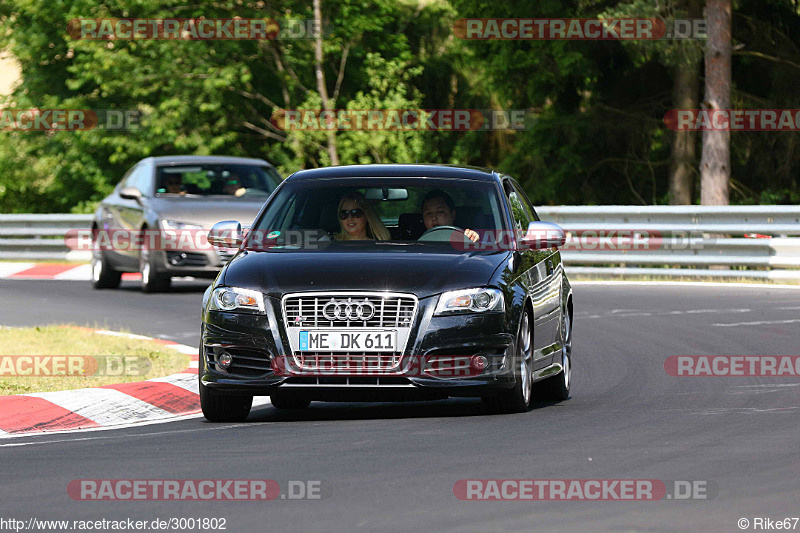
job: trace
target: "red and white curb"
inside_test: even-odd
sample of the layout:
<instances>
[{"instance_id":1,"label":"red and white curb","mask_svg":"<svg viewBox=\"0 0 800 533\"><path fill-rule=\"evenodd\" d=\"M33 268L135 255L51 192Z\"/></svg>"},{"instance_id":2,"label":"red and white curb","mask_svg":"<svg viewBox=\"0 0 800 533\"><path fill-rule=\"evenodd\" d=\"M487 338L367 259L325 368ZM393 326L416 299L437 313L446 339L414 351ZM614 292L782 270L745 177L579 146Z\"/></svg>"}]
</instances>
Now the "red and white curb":
<instances>
[{"instance_id":1,"label":"red and white curb","mask_svg":"<svg viewBox=\"0 0 800 533\"><path fill-rule=\"evenodd\" d=\"M190 356L190 365L184 372L145 381L63 391L36 393L0 397L0 438L34 433L55 432L123 427L141 423L152 423L200 413L198 374L198 352L197 348L165 340L138 335L102 330L91 330L98 334L119 336L156 342Z\"/></svg>"},{"instance_id":2,"label":"red and white curb","mask_svg":"<svg viewBox=\"0 0 800 533\"><path fill-rule=\"evenodd\" d=\"M32 263L0 262L0 279L41 280L66 280L87 281L91 280L91 265L87 264L65 263ZM138 280L142 278L139 273L122 273L122 280Z\"/></svg>"}]
</instances>

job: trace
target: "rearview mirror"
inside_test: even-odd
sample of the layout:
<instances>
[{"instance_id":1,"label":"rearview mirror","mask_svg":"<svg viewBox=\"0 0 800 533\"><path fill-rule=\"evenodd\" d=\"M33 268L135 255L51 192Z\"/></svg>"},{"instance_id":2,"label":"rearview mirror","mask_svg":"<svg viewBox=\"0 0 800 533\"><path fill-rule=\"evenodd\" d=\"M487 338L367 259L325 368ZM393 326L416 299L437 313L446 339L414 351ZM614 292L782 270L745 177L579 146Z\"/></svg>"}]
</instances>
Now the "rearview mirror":
<instances>
[{"instance_id":1,"label":"rearview mirror","mask_svg":"<svg viewBox=\"0 0 800 533\"><path fill-rule=\"evenodd\" d=\"M560 226L550 222L536 221L530 223L526 233L522 238L520 242L521 247L525 249L545 249L563 246L566 240L566 234Z\"/></svg>"},{"instance_id":2,"label":"rearview mirror","mask_svg":"<svg viewBox=\"0 0 800 533\"><path fill-rule=\"evenodd\" d=\"M237 221L224 221L214 224L208 235L208 242L213 246L221 248L238 248L241 244L243 240L242 225Z\"/></svg>"},{"instance_id":3,"label":"rearview mirror","mask_svg":"<svg viewBox=\"0 0 800 533\"><path fill-rule=\"evenodd\" d=\"M128 186L123 188L119 192L119 196L124 199L133 200L140 202L142 198L142 194L137 188Z\"/></svg>"},{"instance_id":4,"label":"rearview mirror","mask_svg":"<svg viewBox=\"0 0 800 533\"><path fill-rule=\"evenodd\" d=\"M392 188L385 187L381 188L368 188L365 192L365 198L368 200L395 201L408 199L408 190L404 188Z\"/></svg>"}]
</instances>

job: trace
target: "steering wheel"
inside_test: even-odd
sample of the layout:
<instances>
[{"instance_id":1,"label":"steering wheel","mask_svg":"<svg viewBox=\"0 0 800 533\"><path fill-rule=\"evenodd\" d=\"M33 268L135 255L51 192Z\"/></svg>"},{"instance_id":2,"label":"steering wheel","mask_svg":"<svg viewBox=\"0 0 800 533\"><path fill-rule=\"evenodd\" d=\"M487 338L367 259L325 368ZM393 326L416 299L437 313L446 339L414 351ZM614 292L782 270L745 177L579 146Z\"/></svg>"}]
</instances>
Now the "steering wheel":
<instances>
[{"instance_id":1,"label":"steering wheel","mask_svg":"<svg viewBox=\"0 0 800 533\"><path fill-rule=\"evenodd\" d=\"M255 188L247 188L243 194L241 195L242 197L261 196L268 196L270 192Z\"/></svg>"},{"instance_id":2,"label":"steering wheel","mask_svg":"<svg viewBox=\"0 0 800 533\"><path fill-rule=\"evenodd\" d=\"M418 239L418 241L449 241L452 232L458 232L465 234L464 230L455 226L449 225L444 225L440 226L436 226L424 232ZM445 237L445 232L448 232Z\"/></svg>"}]
</instances>

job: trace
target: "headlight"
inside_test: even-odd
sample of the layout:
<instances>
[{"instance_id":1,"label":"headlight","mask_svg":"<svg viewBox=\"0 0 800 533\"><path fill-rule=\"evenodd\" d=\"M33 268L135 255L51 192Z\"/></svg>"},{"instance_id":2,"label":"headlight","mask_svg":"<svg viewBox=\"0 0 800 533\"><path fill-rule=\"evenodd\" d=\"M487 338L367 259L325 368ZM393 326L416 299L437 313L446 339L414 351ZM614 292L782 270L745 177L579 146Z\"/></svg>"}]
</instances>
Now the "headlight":
<instances>
[{"instance_id":1,"label":"headlight","mask_svg":"<svg viewBox=\"0 0 800 533\"><path fill-rule=\"evenodd\" d=\"M243 311L264 314L265 308L263 294L257 291L246 289L231 287L222 287L214 290L211 295L209 309L213 310L232 311Z\"/></svg>"},{"instance_id":2,"label":"headlight","mask_svg":"<svg viewBox=\"0 0 800 533\"><path fill-rule=\"evenodd\" d=\"M161 220L162 229L167 230L204 230L203 226L199 225L186 223L172 220Z\"/></svg>"},{"instance_id":3,"label":"headlight","mask_svg":"<svg viewBox=\"0 0 800 533\"><path fill-rule=\"evenodd\" d=\"M503 293L498 289L486 288L469 289L446 292L440 295L437 307L436 306L435 315L442 315L460 313L476 313L490 311L504 311Z\"/></svg>"}]
</instances>

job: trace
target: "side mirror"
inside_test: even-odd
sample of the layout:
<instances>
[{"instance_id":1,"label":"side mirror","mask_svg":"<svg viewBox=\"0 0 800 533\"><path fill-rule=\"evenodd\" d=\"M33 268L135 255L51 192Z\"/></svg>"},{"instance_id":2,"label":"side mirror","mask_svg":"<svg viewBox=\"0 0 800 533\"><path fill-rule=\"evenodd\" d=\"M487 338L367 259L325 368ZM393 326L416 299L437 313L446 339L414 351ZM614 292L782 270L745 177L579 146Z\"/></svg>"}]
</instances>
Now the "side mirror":
<instances>
[{"instance_id":1,"label":"side mirror","mask_svg":"<svg viewBox=\"0 0 800 533\"><path fill-rule=\"evenodd\" d=\"M213 246L220 248L238 248L243 241L242 225L237 221L223 221L214 224L208 235L208 242Z\"/></svg>"},{"instance_id":2,"label":"side mirror","mask_svg":"<svg viewBox=\"0 0 800 533\"><path fill-rule=\"evenodd\" d=\"M119 192L119 196L124 199L133 200L138 201L136 202L141 202L142 196L141 192L136 188L131 186L122 188Z\"/></svg>"},{"instance_id":3,"label":"side mirror","mask_svg":"<svg viewBox=\"0 0 800 533\"><path fill-rule=\"evenodd\" d=\"M523 249L532 249L537 250L542 249L546 249L563 246L566 240L566 234L560 226L550 222L536 221L530 223L526 233L521 239L520 244Z\"/></svg>"}]
</instances>

